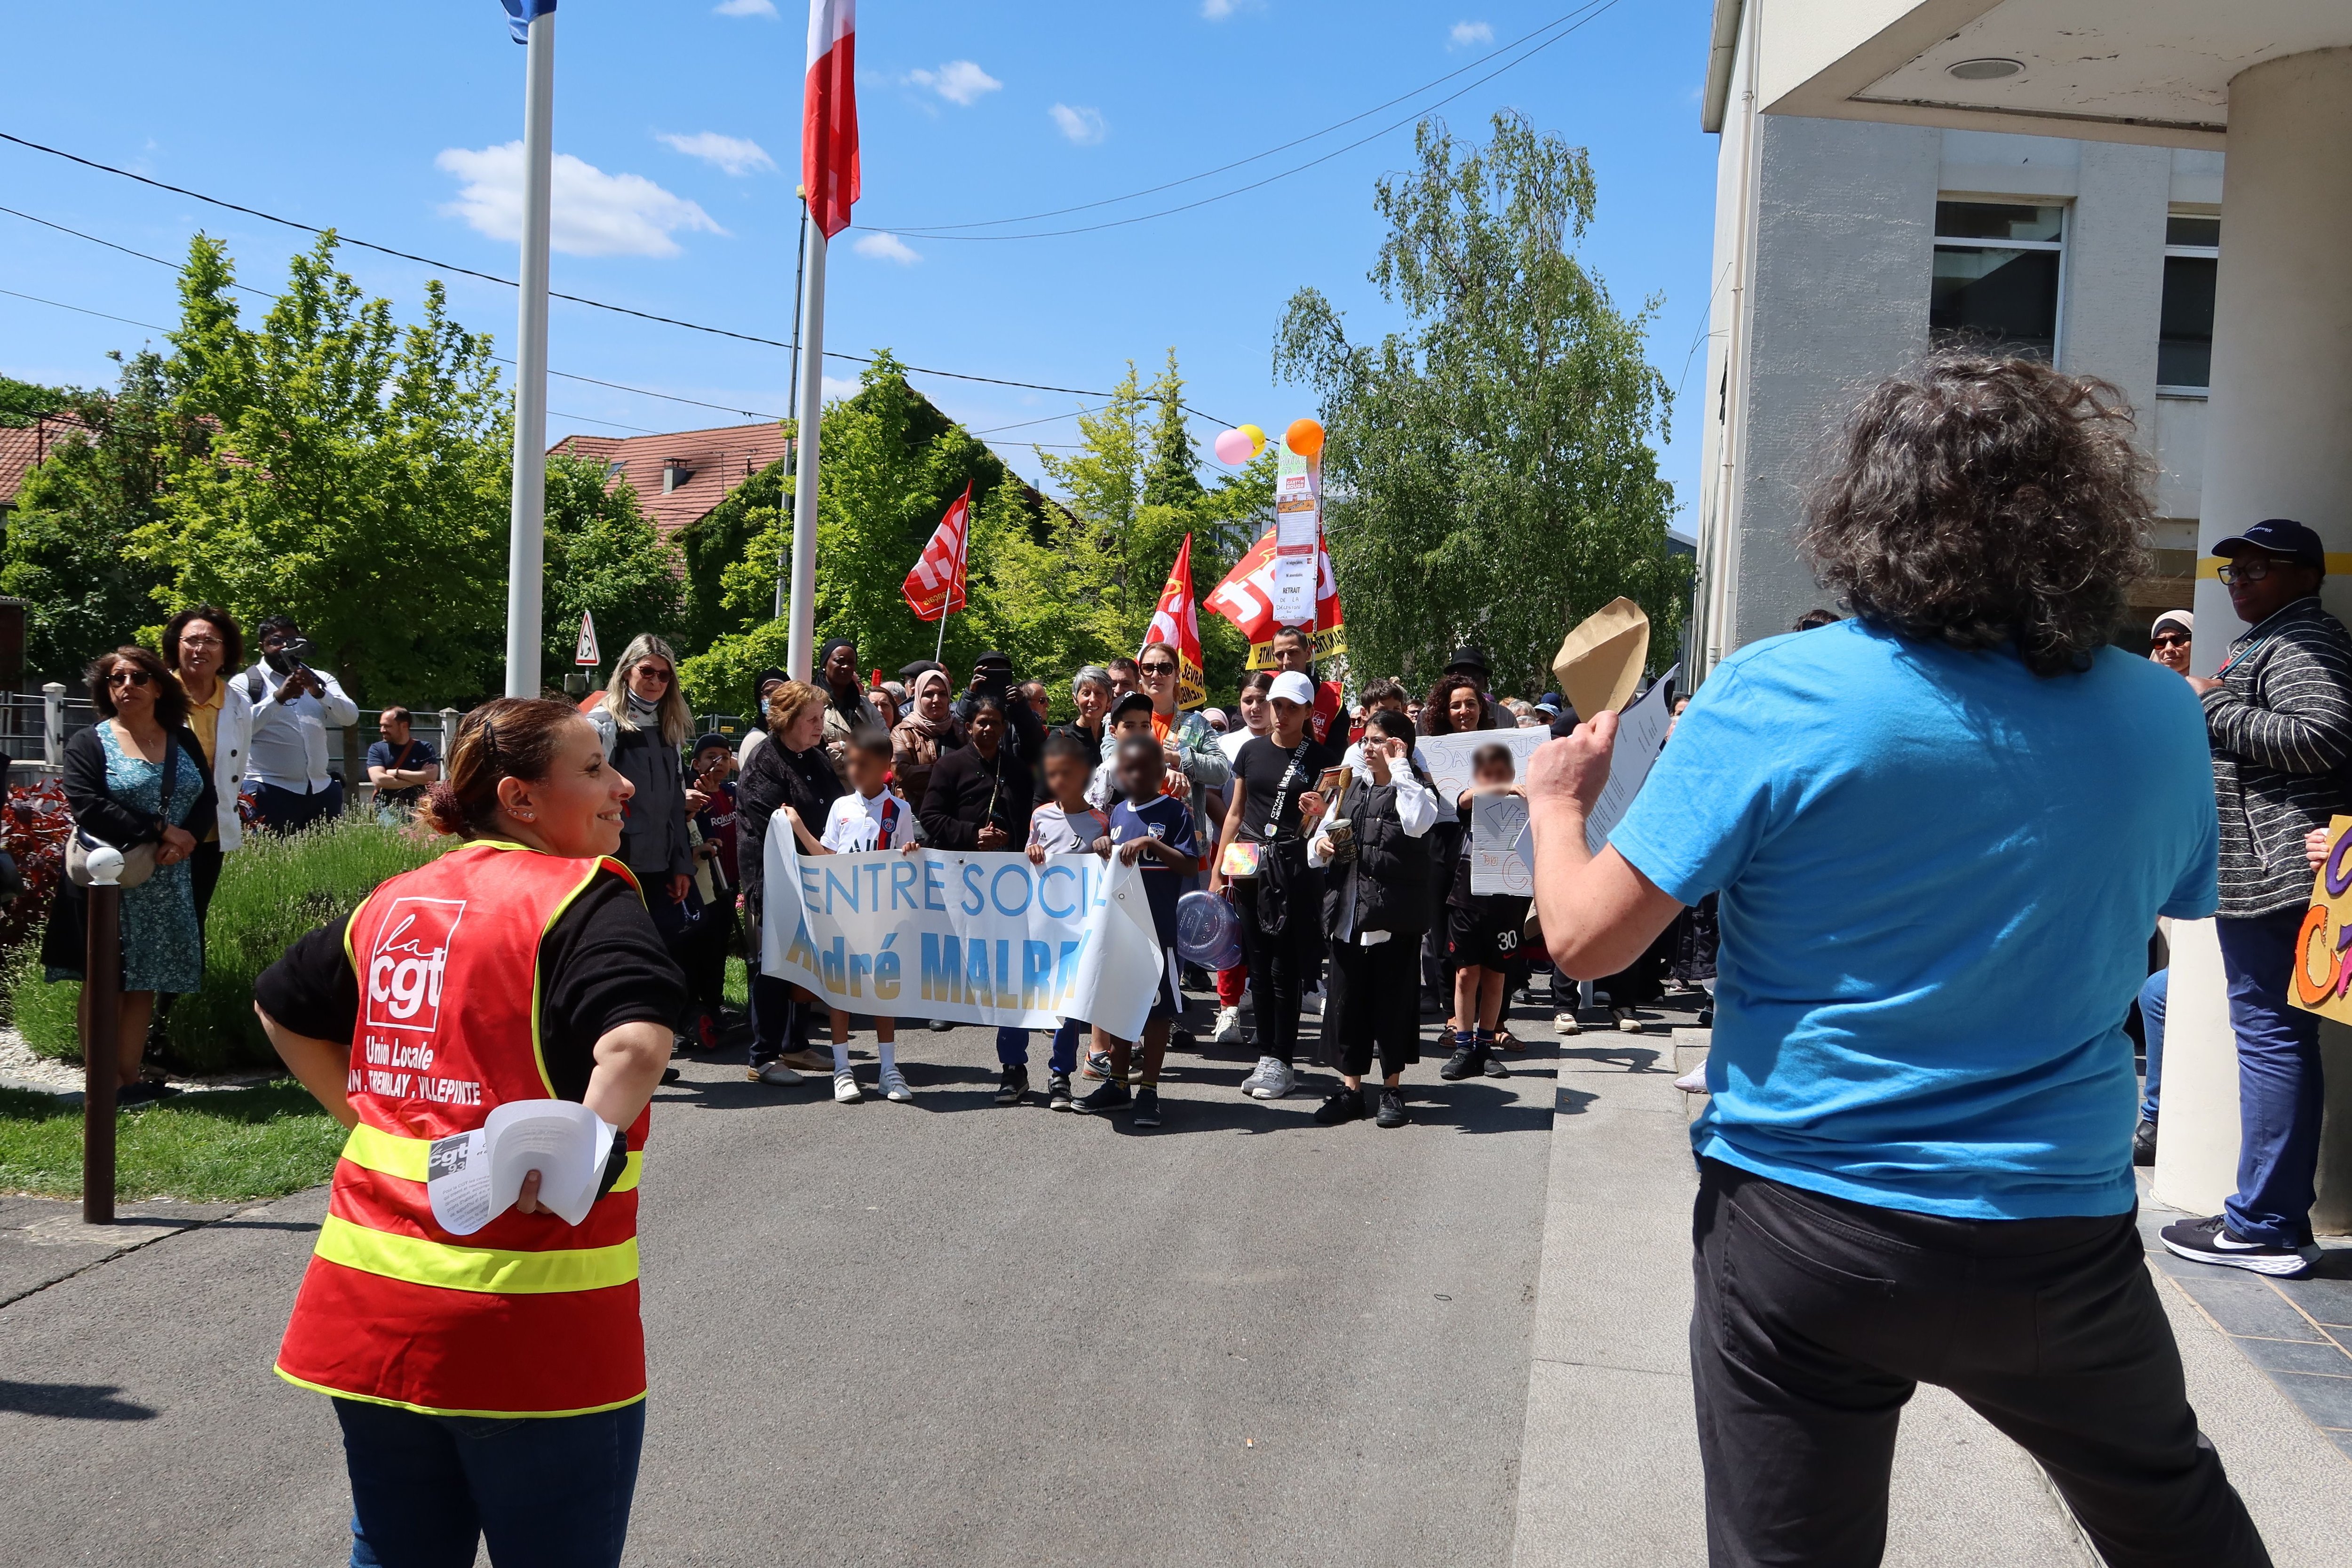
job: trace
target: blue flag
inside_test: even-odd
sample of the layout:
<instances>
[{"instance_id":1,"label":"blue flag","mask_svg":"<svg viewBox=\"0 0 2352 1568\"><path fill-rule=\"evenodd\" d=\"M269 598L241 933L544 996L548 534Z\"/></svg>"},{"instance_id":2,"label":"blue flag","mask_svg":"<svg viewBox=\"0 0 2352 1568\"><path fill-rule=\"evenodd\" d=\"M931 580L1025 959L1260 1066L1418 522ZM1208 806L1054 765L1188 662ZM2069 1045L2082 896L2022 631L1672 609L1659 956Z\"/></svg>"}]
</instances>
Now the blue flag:
<instances>
[{"instance_id":1,"label":"blue flag","mask_svg":"<svg viewBox=\"0 0 2352 1568\"><path fill-rule=\"evenodd\" d=\"M530 21L541 15L551 15L557 9L557 0L501 0L509 17L510 31L517 44L526 44L528 40L528 27Z\"/></svg>"}]
</instances>

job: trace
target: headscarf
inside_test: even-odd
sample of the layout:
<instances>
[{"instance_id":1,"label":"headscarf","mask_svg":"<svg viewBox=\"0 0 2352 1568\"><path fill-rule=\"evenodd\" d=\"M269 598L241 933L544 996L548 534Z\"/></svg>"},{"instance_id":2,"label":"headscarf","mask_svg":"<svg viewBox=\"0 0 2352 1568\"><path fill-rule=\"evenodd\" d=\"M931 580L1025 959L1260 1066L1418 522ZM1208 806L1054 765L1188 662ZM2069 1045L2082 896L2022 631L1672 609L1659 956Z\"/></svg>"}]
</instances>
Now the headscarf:
<instances>
[{"instance_id":1,"label":"headscarf","mask_svg":"<svg viewBox=\"0 0 2352 1568\"><path fill-rule=\"evenodd\" d=\"M2188 610L2168 610L2158 616L2152 625L2150 635L2151 638L2164 628L2168 623L2176 625L2193 637L2193 613Z\"/></svg>"},{"instance_id":2,"label":"headscarf","mask_svg":"<svg viewBox=\"0 0 2352 1568\"><path fill-rule=\"evenodd\" d=\"M928 685L936 682L944 694L951 695L952 687L945 671L935 668L922 671L914 678L905 715L892 731L895 779L910 805L919 805L933 766L943 751L957 749L967 742L962 727L951 712L940 721L928 720L919 710Z\"/></svg>"}]
</instances>

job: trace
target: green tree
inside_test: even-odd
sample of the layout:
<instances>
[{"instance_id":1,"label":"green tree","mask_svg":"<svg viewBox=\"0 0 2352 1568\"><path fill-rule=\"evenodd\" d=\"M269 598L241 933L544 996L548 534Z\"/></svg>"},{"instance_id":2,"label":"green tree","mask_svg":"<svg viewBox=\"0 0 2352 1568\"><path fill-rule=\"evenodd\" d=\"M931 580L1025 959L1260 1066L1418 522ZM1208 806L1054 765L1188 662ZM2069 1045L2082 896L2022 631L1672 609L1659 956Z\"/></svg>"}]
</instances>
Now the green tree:
<instances>
[{"instance_id":1,"label":"green tree","mask_svg":"<svg viewBox=\"0 0 2352 1568\"><path fill-rule=\"evenodd\" d=\"M174 462L162 520L139 531L141 553L168 574L170 599L222 603L249 621L275 612L294 616L320 649L317 658L361 701L434 705L495 688L502 641L510 414L490 358L491 342L451 321L440 283L427 283L421 321L400 330L386 300L370 300L335 267L332 232L291 260L286 289L256 330L239 321L231 260L219 242L198 234L181 279L182 324L173 333L177 413L211 428L210 449ZM345 731L346 763L356 769L356 731Z\"/></svg>"},{"instance_id":2,"label":"green tree","mask_svg":"<svg viewBox=\"0 0 2352 1568\"><path fill-rule=\"evenodd\" d=\"M1460 147L1438 121L1423 121L1417 134L1418 168L1378 182L1376 205L1390 229L1370 277L1413 325L1374 344L1350 343L1331 304L1312 287L1295 293L1276 338L1276 373L1316 388L1326 429L1327 532L1346 611L1351 663L1359 669L1430 676L1461 638L1485 644L1501 689L1537 690L1549 684L1549 661L1567 626L1620 594L1640 602L1652 621L1654 658L1671 655L1687 574L1665 545L1672 488L1658 476L1651 435L1664 435L1671 391L1643 359L1643 337L1659 302L1627 316L1573 250L1591 219L1597 192L1586 153L1501 112L1486 147Z\"/></svg>"},{"instance_id":3,"label":"green tree","mask_svg":"<svg viewBox=\"0 0 2352 1568\"><path fill-rule=\"evenodd\" d=\"M26 427L43 416L71 412L78 404L87 402L92 395L71 388L54 387L23 381L0 374L0 427Z\"/></svg>"},{"instance_id":4,"label":"green tree","mask_svg":"<svg viewBox=\"0 0 2352 1568\"><path fill-rule=\"evenodd\" d=\"M28 601L27 668L68 679L99 652L131 640L158 619L155 600L163 574L131 548L134 537L162 520L164 479L171 462L205 450L207 433L174 411L164 359L151 351L124 358L113 395L75 393L64 404L38 410L70 415L89 435L57 432L45 458L26 475L0 560L0 591Z\"/></svg>"},{"instance_id":5,"label":"green tree","mask_svg":"<svg viewBox=\"0 0 2352 1568\"><path fill-rule=\"evenodd\" d=\"M625 638L647 632L676 640L683 626L684 585L679 575L678 552L643 513L635 490L624 479L607 489L604 465L567 452L548 458L546 479L542 670L551 674L572 668L580 616L592 613L610 659L617 656Z\"/></svg>"}]
</instances>

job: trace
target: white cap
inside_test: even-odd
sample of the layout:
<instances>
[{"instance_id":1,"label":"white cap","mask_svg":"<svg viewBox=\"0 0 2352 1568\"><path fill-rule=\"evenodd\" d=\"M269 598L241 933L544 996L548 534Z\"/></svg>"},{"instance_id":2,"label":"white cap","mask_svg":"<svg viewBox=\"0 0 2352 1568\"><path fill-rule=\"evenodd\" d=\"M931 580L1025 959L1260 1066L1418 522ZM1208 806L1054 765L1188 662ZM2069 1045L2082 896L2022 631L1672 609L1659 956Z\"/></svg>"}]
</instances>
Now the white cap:
<instances>
[{"instance_id":1,"label":"white cap","mask_svg":"<svg viewBox=\"0 0 2352 1568\"><path fill-rule=\"evenodd\" d=\"M1276 675L1268 690L1269 700L1285 700L1311 708L1316 699L1313 685L1307 676L1296 671L1286 671Z\"/></svg>"}]
</instances>

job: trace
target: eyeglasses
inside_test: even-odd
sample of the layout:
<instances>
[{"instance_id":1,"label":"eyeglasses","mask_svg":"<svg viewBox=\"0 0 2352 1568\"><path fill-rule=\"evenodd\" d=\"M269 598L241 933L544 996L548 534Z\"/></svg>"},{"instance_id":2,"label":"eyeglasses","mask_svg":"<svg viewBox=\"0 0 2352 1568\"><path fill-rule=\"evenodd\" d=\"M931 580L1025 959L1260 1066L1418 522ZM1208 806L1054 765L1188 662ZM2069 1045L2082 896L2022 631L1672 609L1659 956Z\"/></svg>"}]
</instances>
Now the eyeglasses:
<instances>
[{"instance_id":1,"label":"eyeglasses","mask_svg":"<svg viewBox=\"0 0 2352 1568\"><path fill-rule=\"evenodd\" d=\"M106 677L106 685L110 689L117 687L143 688L151 682L151 673L145 670L133 668L110 671Z\"/></svg>"},{"instance_id":2,"label":"eyeglasses","mask_svg":"<svg viewBox=\"0 0 2352 1568\"><path fill-rule=\"evenodd\" d=\"M180 640L180 646L184 649L217 648L224 645L219 637L184 636Z\"/></svg>"},{"instance_id":3,"label":"eyeglasses","mask_svg":"<svg viewBox=\"0 0 2352 1568\"><path fill-rule=\"evenodd\" d=\"M2257 583L2264 580L2275 567L2294 563L2274 561L2269 558L2258 556L2226 562L2218 569L2217 575L2225 585L2239 583Z\"/></svg>"}]
</instances>

